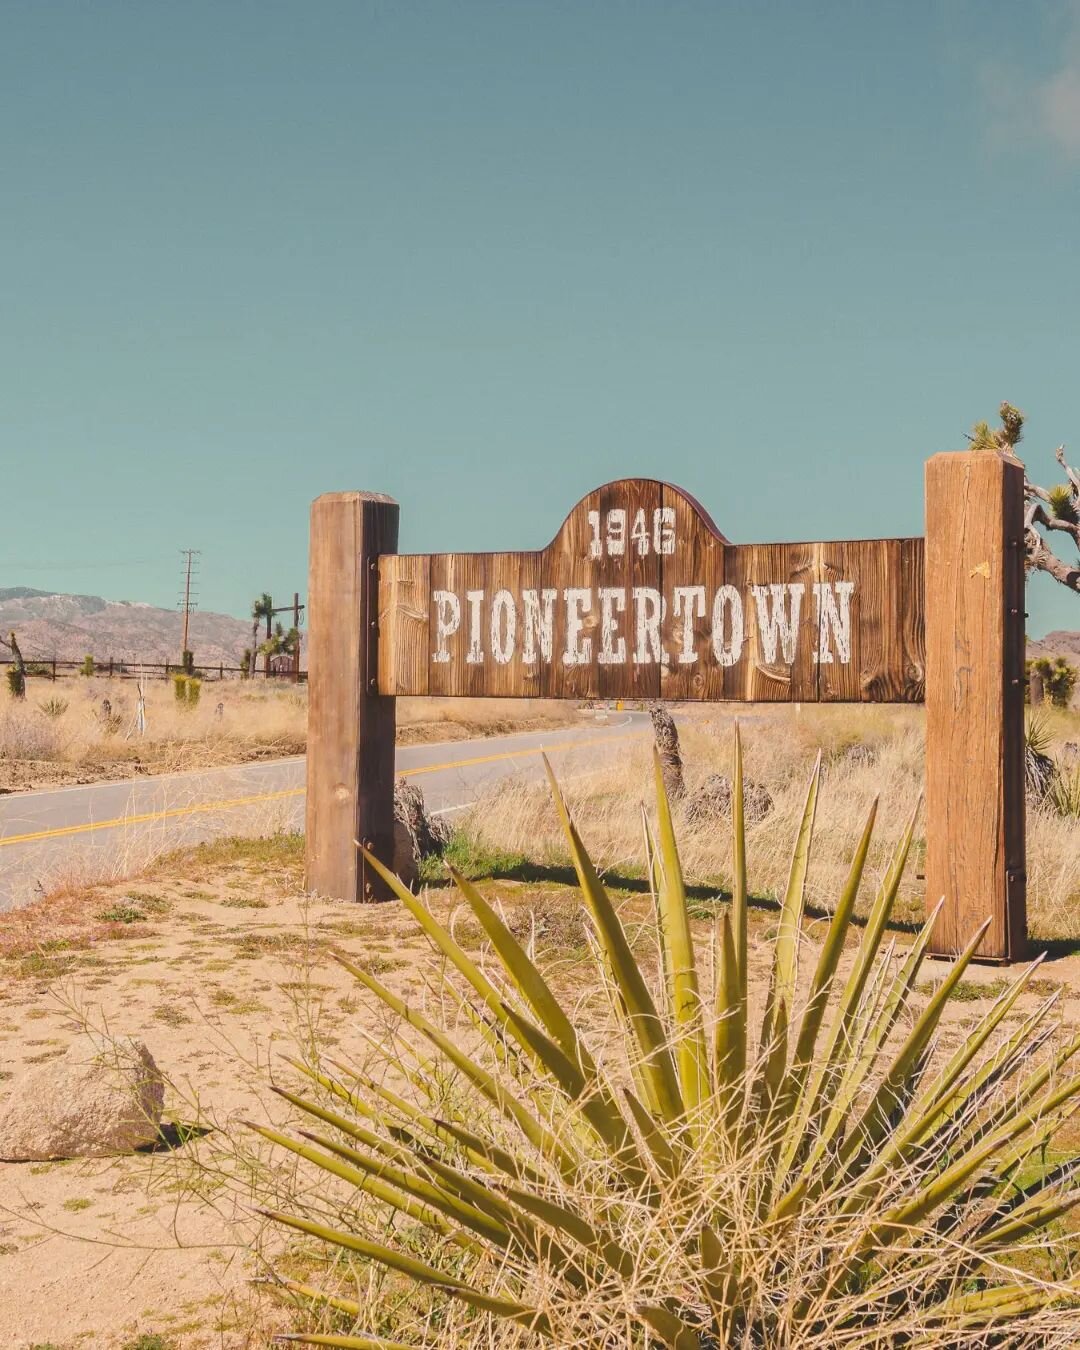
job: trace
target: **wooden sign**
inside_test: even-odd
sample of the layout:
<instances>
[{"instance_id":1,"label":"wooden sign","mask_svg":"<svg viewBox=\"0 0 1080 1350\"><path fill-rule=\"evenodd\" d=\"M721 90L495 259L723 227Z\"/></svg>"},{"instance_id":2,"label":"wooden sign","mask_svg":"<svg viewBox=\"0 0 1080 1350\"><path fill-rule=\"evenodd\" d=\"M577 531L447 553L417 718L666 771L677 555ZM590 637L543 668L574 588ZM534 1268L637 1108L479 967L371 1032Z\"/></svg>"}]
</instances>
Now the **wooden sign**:
<instances>
[{"instance_id":1,"label":"wooden sign","mask_svg":"<svg viewBox=\"0 0 1080 1350\"><path fill-rule=\"evenodd\" d=\"M752 544L731 543L687 492L653 479L625 479L597 489L574 507L549 546L533 553L398 555L398 504L380 494L327 493L312 506L309 614L309 722L307 800L307 882L310 889L338 898L381 899L386 889L354 848L358 839L389 866L393 857L395 696L592 698L732 702L927 702L927 899L947 901L932 942L939 954L955 952L988 913L993 921L979 952L990 960L1019 960L1026 942L1023 768L1023 470L1018 462L992 453L935 455L926 469L927 536L919 538Z\"/></svg>"},{"instance_id":2,"label":"wooden sign","mask_svg":"<svg viewBox=\"0 0 1080 1350\"><path fill-rule=\"evenodd\" d=\"M609 698L762 702L921 701L924 687L923 539L734 545L723 536L697 502L682 490L653 480L628 479L595 490L573 509L549 546L538 552L493 554L387 555L379 558L379 693L389 695Z\"/></svg>"}]
</instances>

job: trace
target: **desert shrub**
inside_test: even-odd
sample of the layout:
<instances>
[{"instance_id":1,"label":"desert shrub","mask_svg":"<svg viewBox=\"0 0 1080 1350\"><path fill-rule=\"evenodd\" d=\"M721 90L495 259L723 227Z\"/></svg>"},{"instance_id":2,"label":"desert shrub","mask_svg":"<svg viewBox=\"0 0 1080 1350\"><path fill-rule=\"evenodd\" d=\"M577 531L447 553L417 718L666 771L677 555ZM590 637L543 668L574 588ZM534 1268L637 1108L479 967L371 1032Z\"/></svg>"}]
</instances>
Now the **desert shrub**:
<instances>
[{"instance_id":1,"label":"desert shrub","mask_svg":"<svg viewBox=\"0 0 1080 1350\"><path fill-rule=\"evenodd\" d=\"M20 707L8 709L0 715L0 756L14 760L54 760L59 758L61 753L61 742L55 721Z\"/></svg>"},{"instance_id":2,"label":"desert shrub","mask_svg":"<svg viewBox=\"0 0 1080 1350\"><path fill-rule=\"evenodd\" d=\"M253 1124L256 1133L305 1162L289 1202L267 1216L334 1253L342 1283L321 1289L283 1275L280 1285L313 1310L315 1326L297 1339L348 1348L403 1343L371 1338L408 1328L456 1346L719 1347L1073 1346L1080 1337L1080 1296L1062 1219L1079 1200L1076 1159L1048 1170L1045 1152L1080 1100L1080 1078L1064 1071L1080 1043L1054 1044L1053 997L1019 1018L1016 1006L1035 967L1029 967L966 1026L955 1048L937 1045L941 1021L986 928L982 926L921 1008L913 1001L937 911L902 951L886 935L915 831L910 819L858 936L851 925L877 812L871 808L808 980L797 978L821 759L810 780L775 930L768 987L751 998L742 758L736 734L732 780L733 895L711 934L712 991L696 956L680 862L658 760L656 827L645 829L646 867L655 899L652 955L638 957L556 788L554 797L589 919L597 987L608 995L612 1024L587 1037L579 1022L580 980L564 1002L500 917L465 877L453 879L490 946L478 965L417 898L379 868L450 970L442 1012L430 1017L341 955L338 959L392 1019L382 1072L317 1057L296 1065L311 1085L307 1096L275 1088L306 1120L299 1135ZM382 1300L372 1297L375 1269L390 1273Z\"/></svg>"},{"instance_id":3,"label":"desert shrub","mask_svg":"<svg viewBox=\"0 0 1080 1350\"><path fill-rule=\"evenodd\" d=\"M179 673L172 676L176 702L188 710L194 710L199 702L201 691L201 680L195 676Z\"/></svg>"},{"instance_id":4,"label":"desert shrub","mask_svg":"<svg viewBox=\"0 0 1080 1350\"><path fill-rule=\"evenodd\" d=\"M1080 822L1080 768L1063 768L1059 766L1046 797L1046 803L1060 816Z\"/></svg>"},{"instance_id":5,"label":"desert shrub","mask_svg":"<svg viewBox=\"0 0 1080 1350\"><path fill-rule=\"evenodd\" d=\"M16 665L9 665L5 673L9 691L13 699L22 700L25 696L25 672Z\"/></svg>"},{"instance_id":6,"label":"desert shrub","mask_svg":"<svg viewBox=\"0 0 1080 1350\"><path fill-rule=\"evenodd\" d=\"M1045 695L1054 706L1064 708L1069 706L1078 678L1078 671L1061 656L1052 659L1045 657L1040 657L1029 660L1025 663L1028 681L1028 691L1030 697L1030 676L1033 671L1041 676Z\"/></svg>"},{"instance_id":7,"label":"desert shrub","mask_svg":"<svg viewBox=\"0 0 1080 1350\"><path fill-rule=\"evenodd\" d=\"M38 707L45 716L54 720L61 718L67 711L70 703L65 699L54 696L39 703Z\"/></svg>"},{"instance_id":8,"label":"desert shrub","mask_svg":"<svg viewBox=\"0 0 1080 1350\"><path fill-rule=\"evenodd\" d=\"M40 662L27 662L25 666L25 672L28 677L48 678L52 679L52 669L51 665Z\"/></svg>"},{"instance_id":9,"label":"desert shrub","mask_svg":"<svg viewBox=\"0 0 1080 1350\"><path fill-rule=\"evenodd\" d=\"M85 654L82 667L79 674L84 677L91 678L95 675L95 662L92 654Z\"/></svg>"}]
</instances>

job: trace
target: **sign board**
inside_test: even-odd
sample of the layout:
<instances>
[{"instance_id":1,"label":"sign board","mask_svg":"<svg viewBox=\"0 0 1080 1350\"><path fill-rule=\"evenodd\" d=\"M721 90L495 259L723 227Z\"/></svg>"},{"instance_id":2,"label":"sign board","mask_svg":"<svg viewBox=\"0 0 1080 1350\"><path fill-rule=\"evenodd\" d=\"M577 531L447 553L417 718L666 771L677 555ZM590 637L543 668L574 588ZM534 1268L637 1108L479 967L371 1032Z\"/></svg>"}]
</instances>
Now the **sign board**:
<instances>
[{"instance_id":1,"label":"sign board","mask_svg":"<svg viewBox=\"0 0 1080 1350\"><path fill-rule=\"evenodd\" d=\"M929 902L946 897L931 945L940 955L958 951L987 914L993 919L979 952L990 960L1019 960L1026 945L1023 728L1024 583L1023 467L997 454L937 454L926 465L926 537L828 542L744 544L729 542L691 495L652 479L624 479L593 491L573 509L549 545L537 552L398 555L398 505L384 495L356 492L325 494L312 505L309 611L309 713L306 842L308 888L339 899L380 899L387 890L354 846L358 840L392 866L396 696L527 697L790 703L926 702L926 883Z\"/></svg>"},{"instance_id":2,"label":"sign board","mask_svg":"<svg viewBox=\"0 0 1080 1350\"><path fill-rule=\"evenodd\" d=\"M729 543L695 499L679 489L654 480L626 479L593 491L572 510L549 546L539 552L380 556L378 692L385 695L479 696L767 702L919 702L924 694L924 541L919 538L741 545Z\"/></svg>"}]
</instances>

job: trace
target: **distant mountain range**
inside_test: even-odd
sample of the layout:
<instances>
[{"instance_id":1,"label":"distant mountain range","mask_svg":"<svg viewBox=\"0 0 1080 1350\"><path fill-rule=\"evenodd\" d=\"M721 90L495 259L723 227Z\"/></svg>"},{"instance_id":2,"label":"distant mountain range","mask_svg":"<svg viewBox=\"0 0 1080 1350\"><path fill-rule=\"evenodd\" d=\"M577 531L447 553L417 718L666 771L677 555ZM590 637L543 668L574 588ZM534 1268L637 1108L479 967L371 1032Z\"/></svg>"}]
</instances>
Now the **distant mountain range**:
<instances>
[{"instance_id":1,"label":"distant mountain range","mask_svg":"<svg viewBox=\"0 0 1080 1350\"><path fill-rule=\"evenodd\" d=\"M1029 657L1052 656L1063 656L1067 659L1077 658L1076 664L1080 661L1080 633L1061 630L1055 630L1041 639L1027 642L1027 653Z\"/></svg>"},{"instance_id":2,"label":"distant mountain range","mask_svg":"<svg viewBox=\"0 0 1080 1350\"><path fill-rule=\"evenodd\" d=\"M182 621L179 612L140 603L108 601L99 596L62 594L23 587L0 588L0 635L14 630L26 659L80 660L90 652L99 663L111 659L153 663L180 660ZM246 647L251 646L251 621L209 612L195 611L190 619L189 642L197 664L238 664Z\"/></svg>"}]
</instances>

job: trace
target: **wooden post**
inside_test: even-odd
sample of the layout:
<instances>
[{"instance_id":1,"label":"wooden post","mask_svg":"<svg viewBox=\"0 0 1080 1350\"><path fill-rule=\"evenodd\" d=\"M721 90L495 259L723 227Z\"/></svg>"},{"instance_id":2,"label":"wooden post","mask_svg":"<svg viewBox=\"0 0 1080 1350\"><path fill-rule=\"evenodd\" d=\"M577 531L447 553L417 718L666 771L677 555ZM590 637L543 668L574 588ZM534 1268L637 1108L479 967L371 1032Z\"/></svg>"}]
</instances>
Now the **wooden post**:
<instances>
[{"instance_id":1,"label":"wooden post","mask_svg":"<svg viewBox=\"0 0 1080 1350\"><path fill-rule=\"evenodd\" d=\"M308 619L309 643L309 698L306 807L306 888L335 899L368 900L388 898L389 892L363 860L353 841L362 840L388 867L393 861L394 823L393 806L396 700L376 693L378 661L378 555L397 552L399 507L391 498L380 494L348 492L320 495L311 507Z\"/></svg>"},{"instance_id":2,"label":"wooden post","mask_svg":"<svg viewBox=\"0 0 1080 1350\"><path fill-rule=\"evenodd\" d=\"M938 453L926 464L926 732L927 904L932 907L944 895L945 902L930 949L941 956L959 952L985 918L993 919L978 953L984 959L1006 962L1024 958L1026 943L1024 751L1024 470L1018 461L988 452Z\"/></svg>"}]
</instances>

